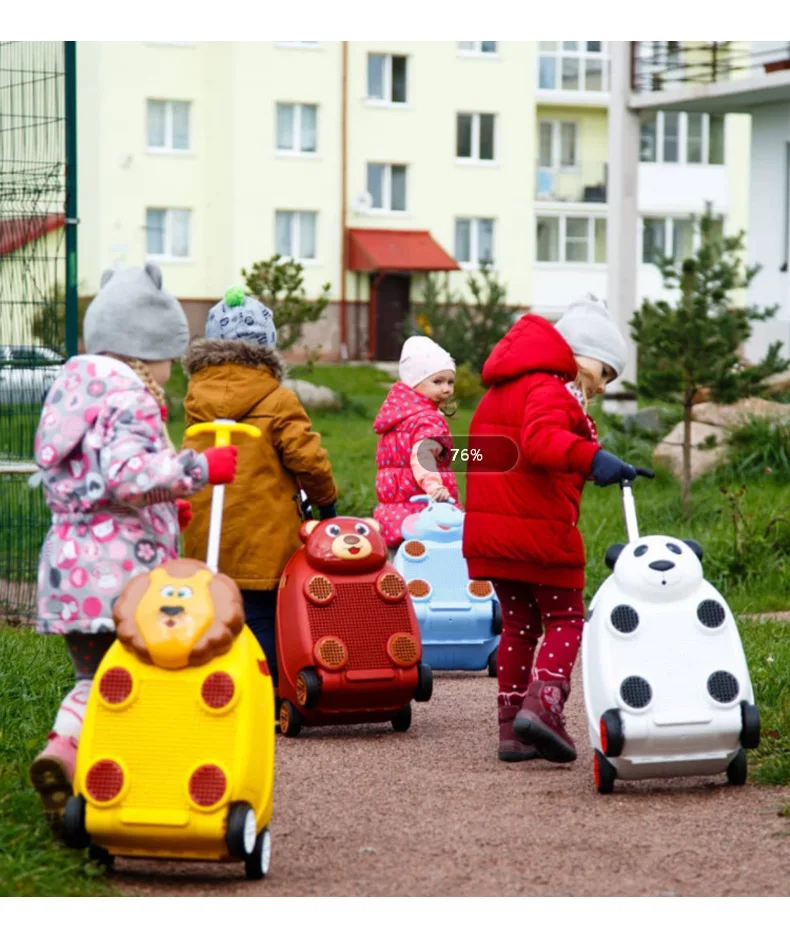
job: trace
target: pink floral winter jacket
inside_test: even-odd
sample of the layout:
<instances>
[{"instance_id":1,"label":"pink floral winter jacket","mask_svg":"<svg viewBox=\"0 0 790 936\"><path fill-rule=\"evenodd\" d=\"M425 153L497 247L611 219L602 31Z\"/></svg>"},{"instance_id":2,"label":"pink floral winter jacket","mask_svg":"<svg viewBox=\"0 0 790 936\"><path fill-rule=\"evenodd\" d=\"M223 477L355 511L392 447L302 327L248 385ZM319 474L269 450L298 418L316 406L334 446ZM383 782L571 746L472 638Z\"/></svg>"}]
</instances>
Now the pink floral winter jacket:
<instances>
[{"instance_id":1,"label":"pink floral winter jacket","mask_svg":"<svg viewBox=\"0 0 790 936\"><path fill-rule=\"evenodd\" d=\"M422 511L426 505L410 503L410 497L425 493L425 478L444 484L457 504L459 497L455 476L451 471L441 470L449 463L452 438L447 421L436 405L419 393L399 380L390 390L374 423L374 429L380 436L376 457L377 463L376 492L379 503L372 516L382 525L382 533L388 546L397 546L402 542L401 527L405 517ZM415 445L429 439L436 439L446 452L437 458L438 475L425 470L418 462L425 461L424 457L417 459L414 453ZM423 482L422 487L415 475L415 470Z\"/></svg>"},{"instance_id":2,"label":"pink floral winter jacket","mask_svg":"<svg viewBox=\"0 0 790 936\"><path fill-rule=\"evenodd\" d=\"M134 371L122 362L104 356L84 355L71 358L64 366L46 398L35 440L35 456L54 521L41 551L38 580L38 631L52 633L113 631L112 607L124 584L135 575L177 555L179 529L174 498L195 493L207 483L208 468L205 456L189 450L174 453L165 440L161 407Z\"/></svg>"}]
</instances>

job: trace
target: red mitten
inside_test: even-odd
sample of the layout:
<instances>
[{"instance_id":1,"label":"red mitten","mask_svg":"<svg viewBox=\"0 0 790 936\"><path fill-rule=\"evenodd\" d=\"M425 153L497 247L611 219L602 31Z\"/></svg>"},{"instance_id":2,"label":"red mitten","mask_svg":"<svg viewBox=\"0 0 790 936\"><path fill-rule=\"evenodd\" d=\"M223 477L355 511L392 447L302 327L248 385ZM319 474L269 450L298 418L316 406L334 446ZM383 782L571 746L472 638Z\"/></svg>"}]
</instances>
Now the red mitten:
<instances>
[{"instance_id":1,"label":"red mitten","mask_svg":"<svg viewBox=\"0 0 790 936\"><path fill-rule=\"evenodd\" d=\"M177 508L179 528L182 532L189 525L193 517L193 511L191 502L181 499L177 499L175 502Z\"/></svg>"},{"instance_id":2,"label":"red mitten","mask_svg":"<svg viewBox=\"0 0 790 936\"><path fill-rule=\"evenodd\" d=\"M209 474L208 480L212 485L233 483L236 473L238 448L233 445L207 449L204 453L208 462Z\"/></svg>"}]
</instances>

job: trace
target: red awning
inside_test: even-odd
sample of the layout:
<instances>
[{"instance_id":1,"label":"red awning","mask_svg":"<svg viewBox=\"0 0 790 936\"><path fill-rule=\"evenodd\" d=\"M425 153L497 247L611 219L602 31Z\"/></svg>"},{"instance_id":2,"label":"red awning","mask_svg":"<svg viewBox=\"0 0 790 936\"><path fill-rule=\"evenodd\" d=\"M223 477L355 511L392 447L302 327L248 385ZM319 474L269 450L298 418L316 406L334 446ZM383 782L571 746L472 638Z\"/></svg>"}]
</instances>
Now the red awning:
<instances>
[{"instance_id":1,"label":"red awning","mask_svg":"<svg viewBox=\"0 0 790 936\"><path fill-rule=\"evenodd\" d=\"M25 217L17 217L0 220L0 256L4 256L17 250L29 243L63 226L64 214L48 214L39 216Z\"/></svg>"},{"instance_id":2,"label":"red awning","mask_svg":"<svg viewBox=\"0 0 790 936\"><path fill-rule=\"evenodd\" d=\"M366 229L349 229L349 269L353 271L415 272L420 271L443 271L458 270L459 266L433 238L429 231Z\"/></svg>"}]
</instances>

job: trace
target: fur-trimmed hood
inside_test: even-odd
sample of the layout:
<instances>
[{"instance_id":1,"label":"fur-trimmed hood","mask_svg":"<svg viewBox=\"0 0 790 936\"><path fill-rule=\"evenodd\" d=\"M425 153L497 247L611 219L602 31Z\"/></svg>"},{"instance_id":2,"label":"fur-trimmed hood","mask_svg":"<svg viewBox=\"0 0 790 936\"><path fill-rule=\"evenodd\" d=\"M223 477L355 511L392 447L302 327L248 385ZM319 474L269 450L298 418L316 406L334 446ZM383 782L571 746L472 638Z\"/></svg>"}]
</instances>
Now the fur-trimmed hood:
<instances>
[{"instance_id":1,"label":"fur-trimmed hood","mask_svg":"<svg viewBox=\"0 0 790 936\"><path fill-rule=\"evenodd\" d=\"M208 367L235 364L251 368L267 367L279 383L285 378L287 370L284 360L276 350L263 346L257 346L241 340L195 339L190 345L182 360L185 372L191 377L199 371Z\"/></svg>"},{"instance_id":2,"label":"fur-trimmed hood","mask_svg":"<svg viewBox=\"0 0 790 936\"><path fill-rule=\"evenodd\" d=\"M285 364L279 354L272 349L237 340L197 339L189 347L183 361L184 368L190 379L185 408L192 421L209 421L219 418L241 421L272 394L280 389L280 382L286 371Z\"/></svg>"}]
</instances>

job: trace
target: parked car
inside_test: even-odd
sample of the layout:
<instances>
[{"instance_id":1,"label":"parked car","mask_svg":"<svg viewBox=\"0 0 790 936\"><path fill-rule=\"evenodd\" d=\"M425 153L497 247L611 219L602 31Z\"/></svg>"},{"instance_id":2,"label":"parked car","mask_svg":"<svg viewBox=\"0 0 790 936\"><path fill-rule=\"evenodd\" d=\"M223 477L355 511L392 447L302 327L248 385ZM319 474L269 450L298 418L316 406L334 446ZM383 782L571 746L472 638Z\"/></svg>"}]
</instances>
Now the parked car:
<instances>
[{"instance_id":1,"label":"parked car","mask_svg":"<svg viewBox=\"0 0 790 936\"><path fill-rule=\"evenodd\" d=\"M49 390L66 358L58 352L45 346L25 345L0 345L0 404L9 405L42 405Z\"/></svg>"}]
</instances>

